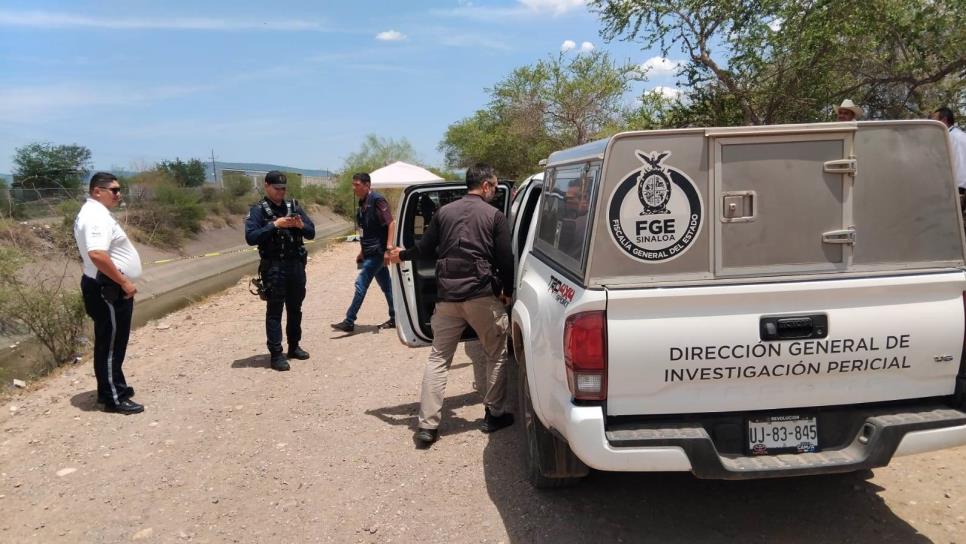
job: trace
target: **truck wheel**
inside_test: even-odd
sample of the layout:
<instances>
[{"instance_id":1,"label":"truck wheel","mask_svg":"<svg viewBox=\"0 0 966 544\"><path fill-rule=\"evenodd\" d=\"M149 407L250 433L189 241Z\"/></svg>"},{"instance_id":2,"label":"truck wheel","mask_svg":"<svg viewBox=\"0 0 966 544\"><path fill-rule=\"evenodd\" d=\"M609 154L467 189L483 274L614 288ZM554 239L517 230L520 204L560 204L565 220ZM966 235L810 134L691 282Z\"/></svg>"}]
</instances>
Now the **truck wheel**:
<instances>
[{"instance_id":1,"label":"truck wheel","mask_svg":"<svg viewBox=\"0 0 966 544\"><path fill-rule=\"evenodd\" d=\"M526 468L528 481L537 489L558 488L573 486L589 473L589 468L574 455L567 443L550 432L540 421L534 412L529 389L525 366L520 363L518 371L519 406L524 419L524 429L526 444ZM522 352L517 354L522 363Z\"/></svg>"}]
</instances>

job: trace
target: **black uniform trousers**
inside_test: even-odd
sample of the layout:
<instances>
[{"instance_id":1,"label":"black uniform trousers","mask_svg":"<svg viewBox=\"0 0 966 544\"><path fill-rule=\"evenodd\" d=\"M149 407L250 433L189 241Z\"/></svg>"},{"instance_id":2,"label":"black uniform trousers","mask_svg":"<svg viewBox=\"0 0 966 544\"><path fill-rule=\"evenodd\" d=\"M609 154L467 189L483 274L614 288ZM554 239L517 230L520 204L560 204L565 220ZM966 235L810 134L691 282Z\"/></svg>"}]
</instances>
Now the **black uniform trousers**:
<instances>
[{"instance_id":1,"label":"black uniform trousers","mask_svg":"<svg viewBox=\"0 0 966 544\"><path fill-rule=\"evenodd\" d=\"M94 368L97 385L97 400L112 407L133 396L133 389L127 385L122 369L130 333L134 302L133 298L122 298L110 303L102 296L100 287L95 280L85 275L81 281L81 289L86 312L94 322Z\"/></svg>"},{"instance_id":2,"label":"black uniform trousers","mask_svg":"<svg viewBox=\"0 0 966 544\"><path fill-rule=\"evenodd\" d=\"M266 325L267 345L270 353L278 353L282 351L282 332L281 323L283 308L286 312L286 336L290 349L298 345L301 339L302 304L306 293L305 263L300 257L295 259L277 260L261 259L259 270L264 285L268 290L268 297L266 315Z\"/></svg>"}]
</instances>

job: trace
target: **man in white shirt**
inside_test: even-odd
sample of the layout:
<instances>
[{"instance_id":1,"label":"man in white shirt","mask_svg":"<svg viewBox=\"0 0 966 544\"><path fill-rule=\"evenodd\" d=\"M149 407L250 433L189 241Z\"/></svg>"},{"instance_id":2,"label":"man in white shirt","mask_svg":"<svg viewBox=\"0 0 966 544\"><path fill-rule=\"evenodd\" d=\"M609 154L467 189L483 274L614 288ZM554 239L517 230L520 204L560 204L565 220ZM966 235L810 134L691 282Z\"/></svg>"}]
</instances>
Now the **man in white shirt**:
<instances>
[{"instance_id":1,"label":"man in white shirt","mask_svg":"<svg viewBox=\"0 0 966 544\"><path fill-rule=\"evenodd\" d=\"M141 275L142 269L139 254L110 211L121 202L120 185L114 174L99 172L92 176L89 186L89 195L74 223L74 234L83 262L81 286L86 312L94 320L94 367L97 384L98 401L105 406L105 411L127 414L144 412L143 406L131 400L135 390L126 383L122 368L130 332L136 286L131 282Z\"/></svg>"},{"instance_id":2,"label":"man in white shirt","mask_svg":"<svg viewBox=\"0 0 966 544\"><path fill-rule=\"evenodd\" d=\"M954 178L961 194L966 190L966 132L955 125L955 116L951 109L947 107L942 107L932 112L931 119L943 122L948 129Z\"/></svg>"}]
</instances>

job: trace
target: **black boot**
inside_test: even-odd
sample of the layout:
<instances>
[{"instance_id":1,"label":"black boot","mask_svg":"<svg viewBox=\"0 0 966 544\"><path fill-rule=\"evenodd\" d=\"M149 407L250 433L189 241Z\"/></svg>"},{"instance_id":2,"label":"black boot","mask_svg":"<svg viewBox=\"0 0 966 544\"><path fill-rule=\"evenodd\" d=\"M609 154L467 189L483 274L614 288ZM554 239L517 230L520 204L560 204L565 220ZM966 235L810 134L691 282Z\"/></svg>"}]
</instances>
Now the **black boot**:
<instances>
[{"instance_id":1,"label":"black boot","mask_svg":"<svg viewBox=\"0 0 966 544\"><path fill-rule=\"evenodd\" d=\"M383 323L379 325L378 326L379 329L392 329L396 328L396 324L394 318L390 318L390 319Z\"/></svg>"},{"instance_id":2,"label":"black boot","mask_svg":"<svg viewBox=\"0 0 966 544\"><path fill-rule=\"evenodd\" d=\"M499 416L494 416L490 413L489 408L485 408L485 414L484 419L480 426L480 430L485 433L491 433L513 424L514 420L513 414L506 412Z\"/></svg>"},{"instance_id":3,"label":"black boot","mask_svg":"<svg viewBox=\"0 0 966 544\"><path fill-rule=\"evenodd\" d=\"M426 429L420 428L414 434L413 439L418 450L419 449L428 449L438 438L438 429Z\"/></svg>"},{"instance_id":4,"label":"black boot","mask_svg":"<svg viewBox=\"0 0 966 544\"><path fill-rule=\"evenodd\" d=\"M306 360L310 358L310 354L301 348L297 345L293 346L290 346L287 353L287 357L290 359Z\"/></svg>"},{"instance_id":5,"label":"black boot","mask_svg":"<svg viewBox=\"0 0 966 544\"><path fill-rule=\"evenodd\" d=\"M271 368L278 371L286 371L290 370L289 364L285 356L280 352L271 353Z\"/></svg>"}]
</instances>

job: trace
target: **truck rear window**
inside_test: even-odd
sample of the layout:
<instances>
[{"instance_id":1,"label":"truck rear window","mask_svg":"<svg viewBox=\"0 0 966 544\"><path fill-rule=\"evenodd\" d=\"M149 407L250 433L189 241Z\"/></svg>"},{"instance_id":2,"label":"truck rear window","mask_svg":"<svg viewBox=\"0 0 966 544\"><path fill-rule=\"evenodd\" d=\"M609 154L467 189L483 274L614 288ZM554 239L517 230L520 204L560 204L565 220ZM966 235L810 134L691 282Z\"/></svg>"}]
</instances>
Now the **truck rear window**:
<instances>
[{"instance_id":1,"label":"truck rear window","mask_svg":"<svg viewBox=\"0 0 966 544\"><path fill-rule=\"evenodd\" d=\"M541 210L535 243L536 247L552 259L575 273L583 272L593 210L600 169L600 163L586 163L577 165L564 167L548 172L544 191L541 198Z\"/></svg>"}]
</instances>

